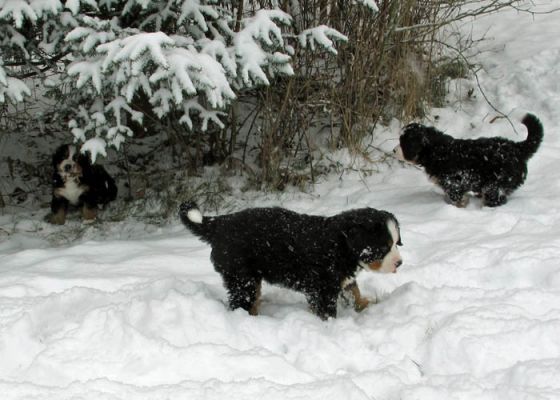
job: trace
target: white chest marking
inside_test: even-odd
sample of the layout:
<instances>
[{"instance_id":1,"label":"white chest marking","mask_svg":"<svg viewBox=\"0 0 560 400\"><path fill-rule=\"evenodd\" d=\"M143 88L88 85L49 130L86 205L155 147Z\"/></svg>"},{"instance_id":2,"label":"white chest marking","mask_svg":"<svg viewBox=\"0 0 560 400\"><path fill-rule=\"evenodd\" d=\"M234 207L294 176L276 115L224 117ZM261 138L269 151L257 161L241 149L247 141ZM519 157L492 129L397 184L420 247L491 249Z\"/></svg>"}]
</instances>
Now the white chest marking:
<instances>
[{"instance_id":1,"label":"white chest marking","mask_svg":"<svg viewBox=\"0 0 560 400\"><path fill-rule=\"evenodd\" d=\"M66 198L72 205L77 205L79 202L79 198L85 190L85 186L81 186L74 180L68 180L65 184L65 186L61 188L57 189L57 194L62 197Z\"/></svg>"}]
</instances>

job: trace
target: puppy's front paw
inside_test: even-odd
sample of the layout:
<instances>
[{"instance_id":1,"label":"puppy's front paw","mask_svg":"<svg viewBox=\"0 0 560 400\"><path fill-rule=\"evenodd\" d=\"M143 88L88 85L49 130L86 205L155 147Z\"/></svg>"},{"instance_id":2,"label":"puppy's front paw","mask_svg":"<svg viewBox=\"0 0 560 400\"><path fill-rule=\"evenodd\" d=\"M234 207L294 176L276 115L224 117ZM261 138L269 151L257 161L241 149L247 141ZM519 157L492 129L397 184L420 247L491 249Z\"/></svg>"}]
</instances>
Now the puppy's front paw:
<instances>
[{"instance_id":1,"label":"puppy's front paw","mask_svg":"<svg viewBox=\"0 0 560 400\"><path fill-rule=\"evenodd\" d=\"M56 213L50 213L45 216L44 220L49 223L56 225L64 225L66 216L64 212L58 212Z\"/></svg>"},{"instance_id":2,"label":"puppy's front paw","mask_svg":"<svg viewBox=\"0 0 560 400\"><path fill-rule=\"evenodd\" d=\"M367 308L372 301L370 299L363 297L362 297L358 299L355 299L354 307L355 311L360 312Z\"/></svg>"},{"instance_id":3,"label":"puppy's front paw","mask_svg":"<svg viewBox=\"0 0 560 400\"><path fill-rule=\"evenodd\" d=\"M91 224L95 222L97 214L97 209L94 207L90 207L86 205L84 205L82 209L82 220L84 224Z\"/></svg>"},{"instance_id":4,"label":"puppy's front paw","mask_svg":"<svg viewBox=\"0 0 560 400\"><path fill-rule=\"evenodd\" d=\"M451 199L446 193L445 198L445 202L449 204L453 205L459 208L465 208L469 204L469 200L468 196L464 196L458 200Z\"/></svg>"}]
</instances>

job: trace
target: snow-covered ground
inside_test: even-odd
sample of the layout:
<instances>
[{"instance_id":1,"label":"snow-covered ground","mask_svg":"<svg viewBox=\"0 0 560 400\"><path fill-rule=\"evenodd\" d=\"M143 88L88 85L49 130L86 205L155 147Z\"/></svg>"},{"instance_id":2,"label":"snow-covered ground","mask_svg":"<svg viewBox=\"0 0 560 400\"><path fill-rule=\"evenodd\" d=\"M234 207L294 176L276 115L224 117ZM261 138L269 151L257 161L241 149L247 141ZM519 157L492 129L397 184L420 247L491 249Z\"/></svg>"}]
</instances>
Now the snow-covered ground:
<instances>
[{"instance_id":1,"label":"snow-covered ground","mask_svg":"<svg viewBox=\"0 0 560 400\"><path fill-rule=\"evenodd\" d=\"M338 319L322 321L309 312L303 295L278 287L264 286L261 315L253 318L242 311L228 312L220 276L214 272L209 259L210 249L187 232L177 221L161 229L136 223L104 223L99 227L80 228L78 220L61 227L51 227L40 221L46 210L0 216L0 399L83 399L106 400L173 399L477 399L560 399L560 136L560 13L529 16L511 11L474 21L474 36L487 32L479 60L484 66L478 77L491 104L511 116L517 132L486 103L477 89L474 98L467 98L468 87L477 87L474 81L455 83L449 107L432 111L436 126L458 137L502 135L520 141L526 134L518 119L528 110L540 117L546 130L543 144L529 164L529 178L504 207L483 209L475 199L465 210L445 204L440 191L418 169L392 161L375 166L381 171L370 175L353 172L327 177L309 194L288 192L279 196L246 194L237 199L241 207L279 205L301 212L330 215L352 208L368 206L391 211L401 220L404 263L398 274L380 275L363 272L358 278L363 293L379 301L360 314L340 304ZM378 135L378 144L388 151L395 145L400 127L395 124ZM77 229L85 229L79 242L70 240Z\"/></svg>"}]
</instances>

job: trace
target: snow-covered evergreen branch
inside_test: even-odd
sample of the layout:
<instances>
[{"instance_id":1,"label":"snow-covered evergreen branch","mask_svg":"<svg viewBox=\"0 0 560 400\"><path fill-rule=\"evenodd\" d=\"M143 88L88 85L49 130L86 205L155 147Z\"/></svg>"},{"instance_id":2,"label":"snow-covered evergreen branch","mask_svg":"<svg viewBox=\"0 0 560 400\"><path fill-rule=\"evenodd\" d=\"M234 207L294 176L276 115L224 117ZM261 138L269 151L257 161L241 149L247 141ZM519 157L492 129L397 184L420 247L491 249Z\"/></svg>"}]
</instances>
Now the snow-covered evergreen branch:
<instances>
[{"instance_id":1,"label":"snow-covered evergreen branch","mask_svg":"<svg viewBox=\"0 0 560 400\"><path fill-rule=\"evenodd\" d=\"M324 25L323 25L305 30L300 34L298 38L302 47L305 48L309 47L312 50L319 46L336 55L337 51L334 46L333 40L347 42L348 38L337 31Z\"/></svg>"},{"instance_id":2,"label":"snow-covered evergreen branch","mask_svg":"<svg viewBox=\"0 0 560 400\"><path fill-rule=\"evenodd\" d=\"M260 9L238 21L233 7L225 7L218 0L0 0L0 44L23 68L38 60L51 68L56 67L60 70L59 81L71 90L66 94L71 131L76 139L85 143L94 158L99 154L103 155L107 146L119 147L126 138L133 134L128 121L142 122L141 114L134 109L133 102L139 96L147 96L155 115L162 118L175 111L183 116L178 120L191 129L206 130L210 122L222 128L226 108L235 100L237 91L259 85L268 85L276 75L294 75L292 64L293 46L298 44L304 49L323 48L336 55L334 41L346 41L345 36L326 26L307 29L299 35L297 43L289 43L292 20L290 15L278 9ZM30 91L23 80L19 79L0 61L0 102L21 101ZM195 127L191 116L196 114L201 125ZM371 7L373 0L354 0ZM41 73L42 69L31 69L33 74ZM33 27L33 34L29 35L29 26Z\"/></svg>"}]
</instances>

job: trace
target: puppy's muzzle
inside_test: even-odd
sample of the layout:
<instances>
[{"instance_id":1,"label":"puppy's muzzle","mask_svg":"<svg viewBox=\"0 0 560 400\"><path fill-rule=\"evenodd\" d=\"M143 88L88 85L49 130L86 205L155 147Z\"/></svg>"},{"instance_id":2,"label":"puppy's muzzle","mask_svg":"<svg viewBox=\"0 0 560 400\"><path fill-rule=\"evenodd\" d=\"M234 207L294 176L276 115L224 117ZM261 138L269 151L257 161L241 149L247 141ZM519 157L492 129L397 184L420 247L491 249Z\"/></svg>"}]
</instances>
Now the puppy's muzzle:
<instances>
[{"instance_id":1,"label":"puppy's muzzle","mask_svg":"<svg viewBox=\"0 0 560 400\"><path fill-rule=\"evenodd\" d=\"M400 161L405 161L404 155L402 149L400 145L398 145L393 149L393 153L397 159L402 160Z\"/></svg>"}]
</instances>

